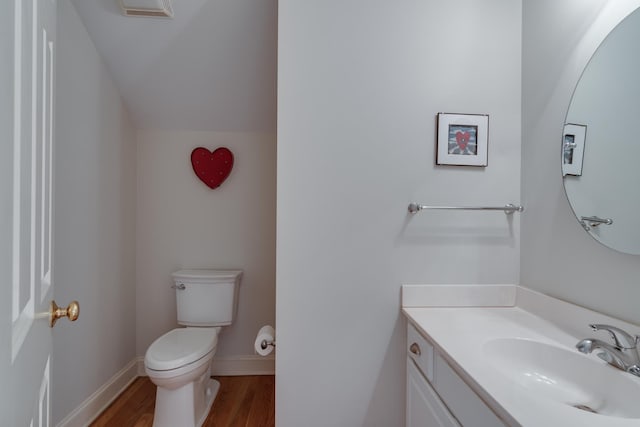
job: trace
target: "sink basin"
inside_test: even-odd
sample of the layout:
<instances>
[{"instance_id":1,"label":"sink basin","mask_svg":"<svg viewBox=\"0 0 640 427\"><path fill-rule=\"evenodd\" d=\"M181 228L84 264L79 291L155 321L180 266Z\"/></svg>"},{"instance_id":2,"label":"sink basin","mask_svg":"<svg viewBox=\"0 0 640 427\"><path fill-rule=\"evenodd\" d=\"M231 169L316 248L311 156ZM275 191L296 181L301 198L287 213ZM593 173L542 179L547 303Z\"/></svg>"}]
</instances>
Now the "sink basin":
<instances>
[{"instance_id":1,"label":"sink basin","mask_svg":"<svg viewBox=\"0 0 640 427\"><path fill-rule=\"evenodd\" d=\"M484 344L483 351L490 365L519 386L541 397L581 410L609 416L625 418L640 418L640 406L638 402L640 395L640 381L628 374L580 353L537 341L513 338L493 339Z\"/></svg>"}]
</instances>

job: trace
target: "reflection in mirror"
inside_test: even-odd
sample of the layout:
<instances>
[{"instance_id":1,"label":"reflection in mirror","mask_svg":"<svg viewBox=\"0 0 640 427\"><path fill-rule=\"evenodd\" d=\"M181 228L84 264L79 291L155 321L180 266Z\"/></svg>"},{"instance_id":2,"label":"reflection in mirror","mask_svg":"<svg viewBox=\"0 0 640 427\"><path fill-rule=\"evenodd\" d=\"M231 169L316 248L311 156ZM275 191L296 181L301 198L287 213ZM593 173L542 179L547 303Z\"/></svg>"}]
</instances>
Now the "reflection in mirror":
<instances>
[{"instance_id":1,"label":"reflection in mirror","mask_svg":"<svg viewBox=\"0 0 640 427\"><path fill-rule=\"evenodd\" d=\"M566 118L562 142L562 171L565 190L574 213L586 231L598 241L618 251L633 254L640 254L640 47L640 8L621 22L606 38L592 57L578 83L572 98Z\"/></svg>"}]
</instances>

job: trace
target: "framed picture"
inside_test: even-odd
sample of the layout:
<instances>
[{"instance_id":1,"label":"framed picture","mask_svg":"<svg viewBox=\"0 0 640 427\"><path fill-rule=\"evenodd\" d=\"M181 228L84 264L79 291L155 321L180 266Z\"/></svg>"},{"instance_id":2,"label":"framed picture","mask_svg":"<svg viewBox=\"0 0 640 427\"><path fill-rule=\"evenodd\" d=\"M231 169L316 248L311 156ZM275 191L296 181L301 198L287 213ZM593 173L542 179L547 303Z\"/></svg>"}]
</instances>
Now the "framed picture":
<instances>
[{"instance_id":1,"label":"framed picture","mask_svg":"<svg viewBox=\"0 0 640 427\"><path fill-rule=\"evenodd\" d=\"M582 176L582 170L587 126L578 124L565 124L564 128L562 144L562 170L563 176L569 175L576 176Z\"/></svg>"},{"instance_id":2,"label":"framed picture","mask_svg":"<svg viewBox=\"0 0 640 427\"><path fill-rule=\"evenodd\" d=\"M437 113L437 152L436 165L458 165L486 167L488 163L488 115Z\"/></svg>"}]
</instances>

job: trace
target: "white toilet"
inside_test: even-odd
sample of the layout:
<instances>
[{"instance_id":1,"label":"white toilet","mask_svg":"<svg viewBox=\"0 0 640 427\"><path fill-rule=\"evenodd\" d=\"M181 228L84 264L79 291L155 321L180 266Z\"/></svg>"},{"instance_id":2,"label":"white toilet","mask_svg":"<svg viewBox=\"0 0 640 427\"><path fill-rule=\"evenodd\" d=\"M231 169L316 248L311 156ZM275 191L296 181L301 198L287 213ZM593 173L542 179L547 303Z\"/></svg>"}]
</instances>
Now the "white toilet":
<instances>
[{"instance_id":1,"label":"white toilet","mask_svg":"<svg viewBox=\"0 0 640 427\"><path fill-rule=\"evenodd\" d=\"M176 293L178 323L187 327L173 329L155 340L148 349L145 356L145 369L150 379L157 387L156 401L153 427L200 427L206 418L219 388L219 383L209 377L212 358L216 351L218 334L222 326L229 325L233 322L237 307L239 283L242 275L242 270L206 270L181 270L172 274Z\"/></svg>"}]
</instances>

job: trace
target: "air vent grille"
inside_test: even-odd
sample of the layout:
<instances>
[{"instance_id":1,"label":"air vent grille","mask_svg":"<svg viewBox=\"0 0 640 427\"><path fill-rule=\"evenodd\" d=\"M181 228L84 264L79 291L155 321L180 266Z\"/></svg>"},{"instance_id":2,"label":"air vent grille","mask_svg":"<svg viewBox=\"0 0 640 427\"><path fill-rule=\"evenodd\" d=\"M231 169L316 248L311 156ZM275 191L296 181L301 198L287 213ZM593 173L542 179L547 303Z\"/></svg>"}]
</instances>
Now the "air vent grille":
<instances>
[{"instance_id":1,"label":"air vent grille","mask_svg":"<svg viewBox=\"0 0 640 427\"><path fill-rule=\"evenodd\" d=\"M119 0L120 5L125 16L150 17L165 17L169 18L173 17L173 12L171 4L171 0Z\"/></svg>"}]
</instances>

